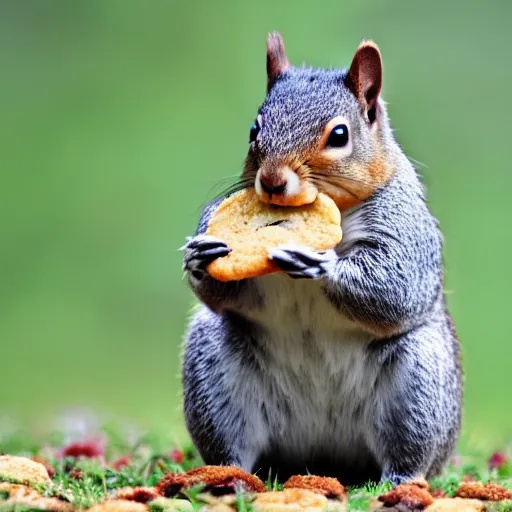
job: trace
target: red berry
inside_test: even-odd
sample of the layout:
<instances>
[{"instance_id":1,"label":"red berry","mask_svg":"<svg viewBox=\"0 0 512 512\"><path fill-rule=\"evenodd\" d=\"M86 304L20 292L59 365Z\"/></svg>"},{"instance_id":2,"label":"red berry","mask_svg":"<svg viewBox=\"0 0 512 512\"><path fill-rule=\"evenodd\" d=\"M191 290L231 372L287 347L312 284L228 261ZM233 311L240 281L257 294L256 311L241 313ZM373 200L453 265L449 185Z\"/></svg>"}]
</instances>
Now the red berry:
<instances>
[{"instance_id":1,"label":"red berry","mask_svg":"<svg viewBox=\"0 0 512 512\"><path fill-rule=\"evenodd\" d=\"M499 452L495 452L490 458L488 462L488 466L490 470L494 469L495 468L499 469L503 467L507 462L507 458L504 453Z\"/></svg>"},{"instance_id":2,"label":"red berry","mask_svg":"<svg viewBox=\"0 0 512 512\"><path fill-rule=\"evenodd\" d=\"M75 442L70 444L62 449L61 454L62 457L72 457L77 458L81 457L90 458L103 458L105 454L105 448L103 443L99 441L91 440L80 442Z\"/></svg>"},{"instance_id":3,"label":"red berry","mask_svg":"<svg viewBox=\"0 0 512 512\"><path fill-rule=\"evenodd\" d=\"M170 460L175 463L178 464L182 464L184 459L184 455L182 451L178 449L173 449L170 455Z\"/></svg>"},{"instance_id":4,"label":"red berry","mask_svg":"<svg viewBox=\"0 0 512 512\"><path fill-rule=\"evenodd\" d=\"M118 471L124 467L128 466L129 465L131 461L131 457L129 456L123 456L112 463L113 470L114 469Z\"/></svg>"}]
</instances>

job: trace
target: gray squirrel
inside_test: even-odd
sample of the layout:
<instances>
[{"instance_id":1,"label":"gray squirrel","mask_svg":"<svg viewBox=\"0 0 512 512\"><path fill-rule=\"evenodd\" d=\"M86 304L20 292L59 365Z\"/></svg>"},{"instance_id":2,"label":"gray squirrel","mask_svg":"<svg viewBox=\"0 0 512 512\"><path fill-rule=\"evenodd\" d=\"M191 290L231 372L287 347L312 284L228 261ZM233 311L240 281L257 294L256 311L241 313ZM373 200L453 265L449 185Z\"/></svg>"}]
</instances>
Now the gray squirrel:
<instances>
[{"instance_id":1,"label":"gray squirrel","mask_svg":"<svg viewBox=\"0 0 512 512\"><path fill-rule=\"evenodd\" d=\"M381 96L382 64L379 48L371 41L362 41L348 70L294 67L289 64L280 34L271 33L267 42L267 94L250 131L250 144L239 187L253 187L263 201L282 204L312 186L332 197L341 210L343 241L333 250L318 252L307 247L285 246L269 250L269 256L283 272L232 282L216 282L205 270L210 262L231 252L223 241L205 234L208 221L222 199L205 205L196 233L184 245L184 268L193 291L203 304L191 320L187 335L183 369L184 411L188 431L206 464L237 466L265 477L270 470L281 481L294 474L334 475L346 484L383 480L396 485L438 474L454 450L460 432L462 393L460 346L443 294L442 239L437 222L427 208L424 190L414 169L394 138Z\"/></svg>"}]
</instances>

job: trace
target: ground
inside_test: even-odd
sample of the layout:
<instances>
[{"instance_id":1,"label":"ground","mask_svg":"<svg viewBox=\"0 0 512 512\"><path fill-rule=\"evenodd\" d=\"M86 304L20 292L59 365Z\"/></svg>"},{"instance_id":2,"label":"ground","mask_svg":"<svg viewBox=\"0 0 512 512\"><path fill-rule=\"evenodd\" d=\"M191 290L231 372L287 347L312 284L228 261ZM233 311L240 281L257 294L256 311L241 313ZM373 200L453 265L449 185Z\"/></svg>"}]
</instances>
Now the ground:
<instances>
[{"instance_id":1,"label":"ground","mask_svg":"<svg viewBox=\"0 0 512 512\"><path fill-rule=\"evenodd\" d=\"M192 446L164 446L161 440L146 436L129 440L116 430L111 428L92 437L65 443L62 436L55 435L43 442L17 438L3 439L0 448L1 453L35 458L46 466L52 481L32 485L41 495L60 497L78 508L86 509L115 495L117 489L129 487L153 487L163 480L167 473L180 473L201 466L202 462ZM480 481L496 483L512 491L512 465L504 447L503 451L471 458L460 456L454 457L442 475L429 481L430 491L434 497L454 497L462 482ZM392 488L387 484L368 483L365 487L348 489L348 510L368 510L375 507L376 499ZM201 485L182 491L182 497L189 499L195 511L205 504L200 497ZM33 508L14 508L7 503L8 493L0 491L0 511L38 510ZM258 475L264 482L267 490L279 490L283 487L276 483L271 475ZM492 504L488 509L512 511L512 501ZM238 496L238 510L246 510L252 507L242 496ZM0 474L0 480L17 482L13 479ZM149 510L165 510L161 506L156 505Z\"/></svg>"}]
</instances>

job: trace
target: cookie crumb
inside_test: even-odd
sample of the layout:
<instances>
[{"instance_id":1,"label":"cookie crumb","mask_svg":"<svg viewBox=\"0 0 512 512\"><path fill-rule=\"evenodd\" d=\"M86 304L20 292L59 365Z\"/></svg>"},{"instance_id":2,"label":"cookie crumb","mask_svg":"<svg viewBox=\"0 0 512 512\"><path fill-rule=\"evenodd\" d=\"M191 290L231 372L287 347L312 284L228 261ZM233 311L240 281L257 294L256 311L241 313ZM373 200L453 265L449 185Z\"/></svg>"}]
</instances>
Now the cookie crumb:
<instances>
[{"instance_id":1,"label":"cookie crumb","mask_svg":"<svg viewBox=\"0 0 512 512\"><path fill-rule=\"evenodd\" d=\"M504 487L495 483L469 482L464 482L460 484L455 496L462 498L478 499L488 501L493 501L512 500L512 491L510 491Z\"/></svg>"},{"instance_id":2,"label":"cookie crumb","mask_svg":"<svg viewBox=\"0 0 512 512\"><path fill-rule=\"evenodd\" d=\"M157 490L153 487L123 487L125 488L118 489L116 493L116 498L125 500L134 501L140 503L146 503L155 499L160 496Z\"/></svg>"},{"instance_id":3,"label":"cookie crumb","mask_svg":"<svg viewBox=\"0 0 512 512\"><path fill-rule=\"evenodd\" d=\"M237 488L241 487L246 492L265 492L265 485L259 478L236 467L232 466L203 466L198 468L190 470L185 473L169 473L157 484L156 488L159 494L166 497L170 497L174 496L180 492L182 488L186 489L198 484L205 484L205 490L217 495L231 493L235 493Z\"/></svg>"},{"instance_id":4,"label":"cookie crumb","mask_svg":"<svg viewBox=\"0 0 512 512\"><path fill-rule=\"evenodd\" d=\"M384 503L385 506L393 506L401 504L410 509L417 509L421 510L427 507L433 503L434 499L427 489L421 487L413 483L407 483L396 487L387 493L379 496L378 500Z\"/></svg>"},{"instance_id":5,"label":"cookie crumb","mask_svg":"<svg viewBox=\"0 0 512 512\"><path fill-rule=\"evenodd\" d=\"M325 496L306 489L286 489L282 491L273 491L258 495L252 505L254 512L298 512L302 511L315 512L325 512L328 506L328 502Z\"/></svg>"},{"instance_id":6,"label":"cookie crumb","mask_svg":"<svg viewBox=\"0 0 512 512\"><path fill-rule=\"evenodd\" d=\"M296 475L289 478L284 484L284 489L307 489L325 496L328 498L337 498L343 496L345 493L345 489L341 483L336 478L315 476L313 475Z\"/></svg>"},{"instance_id":7,"label":"cookie crumb","mask_svg":"<svg viewBox=\"0 0 512 512\"><path fill-rule=\"evenodd\" d=\"M427 508L425 512L481 512L485 507L484 503L481 501L473 499L451 498L443 498L439 499L436 499L434 503Z\"/></svg>"}]
</instances>

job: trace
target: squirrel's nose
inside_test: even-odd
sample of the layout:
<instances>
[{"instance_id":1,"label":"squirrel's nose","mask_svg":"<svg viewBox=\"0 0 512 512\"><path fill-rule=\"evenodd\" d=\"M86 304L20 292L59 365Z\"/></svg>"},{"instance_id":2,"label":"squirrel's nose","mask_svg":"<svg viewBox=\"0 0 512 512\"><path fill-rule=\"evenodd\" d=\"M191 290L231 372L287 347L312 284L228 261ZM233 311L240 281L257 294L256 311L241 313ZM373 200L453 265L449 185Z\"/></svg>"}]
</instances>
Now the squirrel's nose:
<instances>
[{"instance_id":1,"label":"squirrel's nose","mask_svg":"<svg viewBox=\"0 0 512 512\"><path fill-rule=\"evenodd\" d=\"M318 189L312 184L304 180L302 182L297 172L293 170L287 165L271 166L262 167L257 171L254 184L254 189L257 195L262 202L284 206L299 206L313 202L318 194Z\"/></svg>"},{"instance_id":2,"label":"squirrel's nose","mask_svg":"<svg viewBox=\"0 0 512 512\"><path fill-rule=\"evenodd\" d=\"M261 176L260 181L261 187L269 196L281 194L285 191L286 187L286 181L276 184L275 181L267 181Z\"/></svg>"},{"instance_id":3,"label":"squirrel's nose","mask_svg":"<svg viewBox=\"0 0 512 512\"><path fill-rule=\"evenodd\" d=\"M262 192L268 194L270 200L273 195L283 195L287 188L289 179L286 172L287 168L281 167L282 168L268 169L261 168L256 175L256 191L260 196Z\"/></svg>"}]
</instances>

